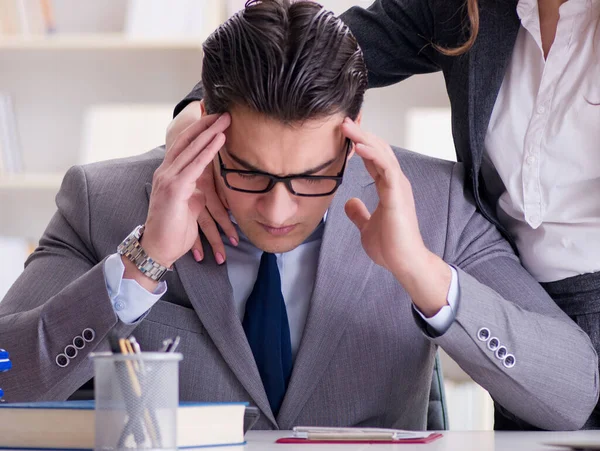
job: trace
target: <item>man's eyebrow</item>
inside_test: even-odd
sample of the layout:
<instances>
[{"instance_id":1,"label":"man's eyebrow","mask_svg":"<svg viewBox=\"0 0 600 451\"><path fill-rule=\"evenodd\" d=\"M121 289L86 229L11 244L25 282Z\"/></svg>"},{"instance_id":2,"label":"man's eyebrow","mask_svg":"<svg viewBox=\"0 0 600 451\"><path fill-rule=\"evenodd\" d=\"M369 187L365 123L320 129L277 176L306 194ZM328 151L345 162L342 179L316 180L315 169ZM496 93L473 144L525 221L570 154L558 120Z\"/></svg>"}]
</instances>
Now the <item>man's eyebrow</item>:
<instances>
[{"instance_id":1,"label":"man's eyebrow","mask_svg":"<svg viewBox=\"0 0 600 451\"><path fill-rule=\"evenodd\" d=\"M312 175L328 167L336 161L339 157L339 156L331 159L326 162L315 167L305 171L301 173L294 174L290 174L286 175L287 177L294 176L307 176ZM244 168L249 171L265 173L264 171L248 162L234 155L226 150L227 154L237 163Z\"/></svg>"}]
</instances>

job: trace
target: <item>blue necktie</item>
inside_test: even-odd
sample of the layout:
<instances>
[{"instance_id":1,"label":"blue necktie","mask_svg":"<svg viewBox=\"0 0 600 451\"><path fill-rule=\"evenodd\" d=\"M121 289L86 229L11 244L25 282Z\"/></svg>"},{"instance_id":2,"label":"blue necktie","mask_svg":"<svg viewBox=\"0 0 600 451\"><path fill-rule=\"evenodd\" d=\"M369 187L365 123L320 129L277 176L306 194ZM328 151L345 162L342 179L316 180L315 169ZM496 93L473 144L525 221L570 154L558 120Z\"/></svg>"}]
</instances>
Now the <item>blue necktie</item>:
<instances>
[{"instance_id":1,"label":"blue necktie","mask_svg":"<svg viewBox=\"0 0 600 451\"><path fill-rule=\"evenodd\" d=\"M276 417L286 392L292 369L292 357L290 332L286 308L281 289L281 281L275 254L264 252L262 255L257 278L255 284L246 304L243 326L260 374L273 413Z\"/></svg>"}]
</instances>

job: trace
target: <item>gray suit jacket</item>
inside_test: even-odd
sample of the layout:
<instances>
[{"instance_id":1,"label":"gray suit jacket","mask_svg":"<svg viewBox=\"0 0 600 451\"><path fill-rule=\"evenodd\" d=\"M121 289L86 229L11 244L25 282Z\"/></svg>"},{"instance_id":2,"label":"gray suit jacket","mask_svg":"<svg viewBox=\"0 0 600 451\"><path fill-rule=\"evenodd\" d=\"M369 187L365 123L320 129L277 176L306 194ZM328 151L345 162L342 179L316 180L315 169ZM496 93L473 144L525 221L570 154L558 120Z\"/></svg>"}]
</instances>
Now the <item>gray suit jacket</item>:
<instances>
[{"instance_id":1,"label":"gray suit jacket","mask_svg":"<svg viewBox=\"0 0 600 451\"><path fill-rule=\"evenodd\" d=\"M145 221L153 173L163 159L163 147L142 156L69 169L57 198L58 210L22 274L0 305L0 344L12 353L14 369L1 377L8 401L65 399L93 375L88 353L108 349L107 334L114 330L122 334L134 333L145 350L157 349L165 337L181 335L184 358L180 373L180 393L183 400L223 401L249 400L263 411L258 428L290 428L295 425L374 426L425 429L427 405L436 346L441 346L505 408L538 427L554 429L580 428L598 400L598 359L587 336L565 316L524 269L496 228L481 216L465 190L463 166L397 150L398 158L413 187L421 230L426 246L458 269L460 300L456 320L445 334L436 337L414 313L408 295L389 272L371 262L362 248L359 234L342 209L349 198L360 197L372 211L378 203L377 191L360 158L354 157L348 165L345 180L331 204L323 238L311 306L287 393L277 418L273 416L240 321L236 314L226 268L216 265L208 248L205 262L197 264L189 253L179 260L167 278L168 292L136 326L120 323L108 299L102 263L133 228ZM93 328L97 337L62 369L54 359L84 328ZM476 335L480 327L487 327L516 358L516 366L507 369Z\"/></svg>"}]
</instances>

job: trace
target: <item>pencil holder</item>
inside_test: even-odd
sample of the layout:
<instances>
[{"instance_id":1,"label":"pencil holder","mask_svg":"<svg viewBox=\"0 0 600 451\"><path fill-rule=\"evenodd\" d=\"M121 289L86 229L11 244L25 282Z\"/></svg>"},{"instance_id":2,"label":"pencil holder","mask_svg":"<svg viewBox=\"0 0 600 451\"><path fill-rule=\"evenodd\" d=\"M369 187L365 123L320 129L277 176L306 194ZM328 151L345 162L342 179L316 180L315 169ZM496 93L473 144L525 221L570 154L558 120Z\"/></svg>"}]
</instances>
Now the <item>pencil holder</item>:
<instances>
[{"instance_id":1,"label":"pencil holder","mask_svg":"<svg viewBox=\"0 0 600 451\"><path fill-rule=\"evenodd\" d=\"M147 352L133 355L98 353L91 355L94 362L95 407L95 450L121 450L142 449L177 450L177 413L179 397L178 380L179 362L182 358L181 354L175 353Z\"/></svg>"}]
</instances>

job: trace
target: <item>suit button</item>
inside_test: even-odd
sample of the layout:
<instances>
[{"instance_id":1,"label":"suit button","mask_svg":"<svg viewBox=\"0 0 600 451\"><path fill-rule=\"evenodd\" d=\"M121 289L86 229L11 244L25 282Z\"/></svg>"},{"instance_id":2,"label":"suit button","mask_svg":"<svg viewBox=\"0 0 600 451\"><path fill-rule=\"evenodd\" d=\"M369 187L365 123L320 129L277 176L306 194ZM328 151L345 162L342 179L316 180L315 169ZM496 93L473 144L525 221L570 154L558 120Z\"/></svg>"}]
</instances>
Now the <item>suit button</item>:
<instances>
[{"instance_id":1,"label":"suit button","mask_svg":"<svg viewBox=\"0 0 600 451\"><path fill-rule=\"evenodd\" d=\"M69 360L66 355L61 353L62 354L57 355L55 360L57 365L62 368L68 366L69 362Z\"/></svg>"},{"instance_id":2,"label":"suit button","mask_svg":"<svg viewBox=\"0 0 600 451\"><path fill-rule=\"evenodd\" d=\"M90 328L87 328L83 330L82 335L83 339L87 342L90 342L94 340L96 335L94 330Z\"/></svg>"},{"instance_id":3,"label":"suit button","mask_svg":"<svg viewBox=\"0 0 600 451\"><path fill-rule=\"evenodd\" d=\"M507 354L507 349L505 346L501 346L497 349L495 354L498 359L503 360Z\"/></svg>"},{"instance_id":4,"label":"suit button","mask_svg":"<svg viewBox=\"0 0 600 451\"><path fill-rule=\"evenodd\" d=\"M491 337L493 338L490 338L487 344L488 349L494 352L496 351L496 350L500 345L499 339L495 337Z\"/></svg>"},{"instance_id":5,"label":"suit button","mask_svg":"<svg viewBox=\"0 0 600 451\"><path fill-rule=\"evenodd\" d=\"M86 343L82 336L76 336L73 340L73 346L78 349L82 349L85 347L85 343Z\"/></svg>"},{"instance_id":6,"label":"suit button","mask_svg":"<svg viewBox=\"0 0 600 451\"><path fill-rule=\"evenodd\" d=\"M66 346L64 350L64 354L70 359L72 359L76 357L78 353L78 352L74 345L70 344Z\"/></svg>"},{"instance_id":7,"label":"suit button","mask_svg":"<svg viewBox=\"0 0 600 451\"><path fill-rule=\"evenodd\" d=\"M488 328L483 327L479 329L479 330L477 333L477 337L479 340L484 342L488 340L490 336L490 332Z\"/></svg>"},{"instance_id":8,"label":"suit button","mask_svg":"<svg viewBox=\"0 0 600 451\"><path fill-rule=\"evenodd\" d=\"M514 367L516 363L516 359L515 358L512 354L508 354L505 358L503 363L506 368L510 368Z\"/></svg>"}]
</instances>

